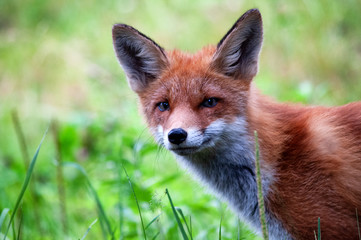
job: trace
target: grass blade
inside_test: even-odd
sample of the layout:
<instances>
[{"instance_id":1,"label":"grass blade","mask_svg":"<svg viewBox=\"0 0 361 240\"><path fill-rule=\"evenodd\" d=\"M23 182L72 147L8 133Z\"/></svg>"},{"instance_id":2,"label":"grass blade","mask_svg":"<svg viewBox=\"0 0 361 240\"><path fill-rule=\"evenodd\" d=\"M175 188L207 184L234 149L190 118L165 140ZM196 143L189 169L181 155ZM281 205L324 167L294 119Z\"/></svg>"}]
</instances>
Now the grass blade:
<instances>
[{"instance_id":1,"label":"grass blade","mask_svg":"<svg viewBox=\"0 0 361 240\"><path fill-rule=\"evenodd\" d=\"M184 240L188 240L188 237L185 231L180 219L174 206L172 200L168 191L168 189L165 190L165 191L168 197L172 210L178 224L178 226L180 230Z\"/></svg>"},{"instance_id":2,"label":"grass blade","mask_svg":"<svg viewBox=\"0 0 361 240\"><path fill-rule=\"evenodd\" d=\"M118 189L118 202L117 204L119 212L118 227L119 225L119 239L123 239L123 235L124 235L123 231L124 219L124 209L125 207L123 205L124 202L123 197L124 199L123 192L123 184L124 186L122 179L122 168L121 170L122 164L122 160L118 161L117 162L117 167L115 170L117 174L117 180L119 188ZM123 153L119 153L120 156Z\"/></svg>"},{"instance_id":3,"label":"grass blade","mask_svg":"<svg viewBox=\"0 0 361 240\"><path fill-rule=\"evenodd\" d=\"M38 147L32 160L27 171L26 175L22 188L18 197L13 211L10 218L9 224L6 231L4 236L4 240L6 239L7 234L14 219L15 215L23 197L31 178L35 164L42 144L44 140L49 128L48 128L45 132Z\"/></svg>"},{"instance_id":4,"label":"grass blade","mask_svg":"<svg viewBox=\"0 0 361 240\"><path fill-rule=\"evenodd\" d=\"M360 227L359 223L358 212L357 207L356 209L356 214L357 226L358 232L359 240L361 240Z\"/></svg>"},{"instance_id":5,"label":"grass blade","mask_svg":"<svg viewBox=\"0 0 361 240\"><path fill-rule=\"evenodd\" d=\"M30 160L30 158L28 148L22 128L18 113L16 110L12 110L11 116L18 142L19 142L20 148L22 155L24 166L25 171L29 168ZM42 232L41 225L40 227L40 222L36 220L40 219L40 215L37 202L38 202L39 198L39 197L35 189L36 189L36 176L33 172L32 176L33 180L29 185L29 191L32 198L32 211L34 214L35 225L40 232Z\"/></svg>"},{"instance_id":6,"label":"grass blade","mask_svg":"<svg viewBox=\"0 0 361 240\"><path fill-rule=\"evenodd\" d=\"M19 142L21 151L23 158L25 169L28 169L30 162L30 157L28 151L27 145L25 139L20 122L17 111L15 110L13 110L11 114L12 120L15 130L17 138Z\"/></svg>"},{"instance_id":7,"label":"grass blade","mask_svg":"<svg viewBox=\"0 0 361 240\"><path fill-rule=\"evenodd\" d=\"M68 232L67 212L66 201L65 181L64 180L63 172L61 144L59 137L59 127L58 122L54 120L51 124L56 153L56 181L58 193L58 197L60 213L60 218L62 226L63 233L67 234Z\"/></svg>"},{"instance_id":8,"label":"grass blade","mask_svg":"<svg viewBox=\"0 0 361 240\"><path fill-rule=\"evenodd\" d=\"M89 178L87 175L86 171L78 164L73 162L64 162L63 165L72 167L78 170L82 173L86 180L86 181L91 193L93 196L95 200L100 218L101 222L104 221L108 232L111 237L111 239L115 239L114 232L113 232L109 221L106 215L103 207L98 195Z\"/></svg>"},{"instance_id":9,"label":"grass blade","mask_svg":"<svg viewBox=\"0 0 361 240\"><path fill-rule=\"evenodd\" d=\"M0 217L0 230L1 232L1 228L4 221L7 215L10 210L9 208L6 208L2 210Z\"/></svg>"},{"instance_id":10,"label":"grass blade","mask_svg":"<svg viewBox=\"0 0 361 240\"><path fill-rule=\"evenodd\" d=\"M318 240L321 240L321 228L320 219L318 216Z\"/></svg>"},{"instance_id":11,"label":"grass blade","mask_svg":"<svg viewBox=\"0 0 361 240\"><path fill-rule=\"evenodd\" d=\"M189 223L190 229L190 234L192 240L192 220L191 216L189 216L190 224Z\"/></svg>"},{"instance_id":12,"label":"grass blade","mask_svg":"<svg viewBox=\"0 0 361 240\"><path fill-rule=\"evenodd\" d=\"M158 215L150 221L146 227L144 228L147 229L151 226L151 224L157 220L160 216L160 214Z\"/></svg>"},{"instance_id":13,"label":"grass blade","mask_svg":"<svg viewBox=\"0 0 361 240\"><path fill-rule=\"evenodd\" d=\"M221 217L219 227L219 240L223 239L222 238L222 223L223 215L221 215Z\"/></svg>"},{"instance_id":14,"label":"grass blade","mask_svg":"<svg viewBox=\"0 0 361 240\"><path fill-rule=\"evenodd\" d=\"M262 232L264 240L269 240L268 233L267 225L266 221L265 212L264 200L263 195L261 178L260 165L260 153L259 148L258 135L257 131L254 131L255 142L255 146L256 166L256 176L258 192L258 202L260 215L260 219L262 228Z\"/></svg>"},{"instance_id":15,"label":"grass blade","mask_svg":"<svg viewBox=\"0 0 361 240\"><path fill-rule=\"evenodd\" d=\"M89 226L87 230L81 239L82 240L84 240L87 235L92 227L97 221L99 219L95 219Z\"/></svg>"},{"instance_id":16,"label":"grass blade","mask_svg":"<svg viewBox=\"0 0 361 240\"><path fill-rule=\"evenodd\" d=\"M160 233L161 232L157 232L157 234L151 239L154 240L158 237L158 236Z\"/></svg>"},{"instance_id":17,"label":"grass blade","mask_svg":"<svg viewBox=\"0 0 361 240\"><path fill-rule=\"evenodd\" d=\"M130 179L129 175L128 175L126 170L123 164L122 166L125 173L131 189L134 197L135 199L139 214L144 237L145 240L147 239L145 229L143 220L140 208L137 197L136 195Z\"/></svg>"},{"instance_id":18,"label":"grass blade","mask_svg":"<svg viewBox=\"0 0 361 240\"><path fill-rule=\"evenodd\" d=\"M107 235L108 235L106 227L103 225L105 225L104 221L105 222L104 218L102 216L101 211L100 213L99 208L97 208L97 213L99 217L100 221L99 221L102 234L103 238L104 239L108 239Z\"/></svg>"},{"instance_id":19,"label":"grass blade","mask_svg":"<svg viewBox=\"0 0 361 240\"><path fill-rule=\"evenodd\" d=\"M191 240L193 240L192 233L192 232L188 225L184 215L181 209L182 208L176 208L177 212L178 211L182 218L185 224Z\"/></svg>"},{"instance_id":20,"label":"grass blade","mask_svg":"<svg viewBox=\"0 0 361 240\"><path fill-rule=\"evenodd\" d=\"M13 221L12 224L12 229L13 239L17 239L17 237L15 227L15 221Z\"/></svg>"},{"instance_id":21,"label":"grass blade","mask_svg":"<svg viewBox=\"0 0 361 240\"><path fill-rule=\"evenodd\" d=\"M237 240L240 240L241 229L240 228L240 221L238 218L237 225Z\"/></svg>"},{"instance_id":22,"label":"grass blade","mask_svg":"<svg viewBox=\"0 0 361 240\"><path fill-rule=\"evenodd\" d=\"M21 211L19 224L17 234L17 238L15 239L19 240L22 238L20 237L21 235L21 230L23 219L23 215L22 211Z\"/></svg>"}]
</instances>

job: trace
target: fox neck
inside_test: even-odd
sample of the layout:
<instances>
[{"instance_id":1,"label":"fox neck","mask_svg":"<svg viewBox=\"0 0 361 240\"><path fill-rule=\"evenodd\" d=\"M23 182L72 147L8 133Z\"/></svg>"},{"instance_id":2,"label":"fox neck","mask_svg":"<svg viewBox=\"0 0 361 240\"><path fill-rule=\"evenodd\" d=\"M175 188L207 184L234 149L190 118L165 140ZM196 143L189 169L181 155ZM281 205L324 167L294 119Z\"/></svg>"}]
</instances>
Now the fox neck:
<instances>
[{"instance_id":1,"label":"fox neck","mask_svg":"<svg viewBox=\"0 0 361 240\"><path fill-rule=\"evenodd\" d=\"M195 176L201 182L217 196L221 199L228 202L232 208L238 213L240 217L261 231L257 193L257 187L255 171L255 157L254 130L259 130L263 132L264 128L257 126L261 120L254 114L247 113L247 116L240 116L232 123L228 124L226 132L222 133L221 141L211 149L205 150L199 153L187 156L180 156L176 155L178 162ZM273 176L272 168L261 159L262 184L263 194L267 202L267 195L271 187ZM284 237L288 235L279 222L274 217L266 208L266 216L269 227L270 234L275 240L279 237ZM250 105L248 111L255 112L252 108L257 107L264 99L258 94L257 90L252 89L250 95L255 95L250 98ZM266 136L267 134L260 132L259 136ZM265 142L260 139L261 144Z\"/></svg>"}]
</instances>

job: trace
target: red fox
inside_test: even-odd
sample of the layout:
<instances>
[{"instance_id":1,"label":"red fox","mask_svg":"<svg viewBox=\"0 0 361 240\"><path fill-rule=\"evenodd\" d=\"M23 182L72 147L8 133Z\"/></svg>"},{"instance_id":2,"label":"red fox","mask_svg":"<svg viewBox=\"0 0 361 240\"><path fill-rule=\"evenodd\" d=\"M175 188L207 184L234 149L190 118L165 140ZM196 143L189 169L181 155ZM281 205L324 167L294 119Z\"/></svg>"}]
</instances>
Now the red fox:
<instances>
[{"instance_id":1,"label":"red fox","mask_svg":"<svg viewBox=\"0 0 361 240\"><path fill-rule=\"evenodd\" d=\"M115 53L126 74L130 87L139 96L141 108L150 129L158 144L174 153L178 162L220 198L226 201L234 212L253 227L256 232L261 232L255 170L255 154L254 131L258 132L260 148L260 161L267 222L270 239L313 239L320 218L322 239L358 239L356 208L361 212L361 101L338 107L315 107L278 103L259 93L252 81L258 70L258 61L263 39L262 16L256 8L244 13L216 46L208 46L193 55L176 50L166 51L152 40L132 27L122 24L115 24L112 30Z\"/></svg>"}]
</instances>

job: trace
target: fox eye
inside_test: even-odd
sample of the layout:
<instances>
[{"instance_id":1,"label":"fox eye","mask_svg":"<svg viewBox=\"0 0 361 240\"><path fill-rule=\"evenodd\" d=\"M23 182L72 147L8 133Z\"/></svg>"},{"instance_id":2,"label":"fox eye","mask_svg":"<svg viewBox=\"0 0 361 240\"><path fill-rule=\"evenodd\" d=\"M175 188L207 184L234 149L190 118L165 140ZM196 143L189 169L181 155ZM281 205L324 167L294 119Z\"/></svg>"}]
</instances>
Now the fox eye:
<instances>
[{"instance_id":1,"label":"fox eye","mask_svg":"<svg viewBox=\"0 0 361 240\"><path fill-rule=\"evenodd\" d=\"M162 112L168 110L169 110L170 107L168 102L161 102L157 104L158 109Z\"/></svg>"},{"instance_id":2,"label":"fox eye","mask_svg":"<svg viewBox=\"0 0 361 240\"><path fill-rule=\"evenodd\" d=\"M201 106L209 108L211 108L217 105L217 104L219 100L218 98L212 97L210 98L208 98L204 100L201 104Z\"/></svg>"}]
</instances>

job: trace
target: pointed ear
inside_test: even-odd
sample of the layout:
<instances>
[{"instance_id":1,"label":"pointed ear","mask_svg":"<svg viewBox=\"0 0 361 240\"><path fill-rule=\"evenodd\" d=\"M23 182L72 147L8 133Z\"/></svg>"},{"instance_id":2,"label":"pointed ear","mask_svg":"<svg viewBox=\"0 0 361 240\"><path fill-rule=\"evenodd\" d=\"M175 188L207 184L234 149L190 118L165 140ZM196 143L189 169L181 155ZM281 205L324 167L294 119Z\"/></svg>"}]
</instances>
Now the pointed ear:
<instances>
[{"instance_id":1,"label":"pointed ear","mask_svg":"<svg viewBox=\"0 0 361 240\"><path fill-rule=\"evenodd\" d=\"M233 77L237 79L241 78L251 81L256 74L258 69L258 60L263 38L262 21L261 15L257 8L248 11L240 17L219 43L211 65L215 70L225 75Z\"/></svg>"},{"instance_id":2,"label":"pointed ear","mask_svg":"<svg viewBox=\"0 0 361 240\"><path fill-rule=\"evenodd\" d=\"M144 91L150 82L154 81L167 66L168 65L168 61L163 49L152 40L130 26L123 24L115 24L112 30L114 50L115 50L117 57L126 74L128 82L132 90L138 93Z\"/></svg>"}]
</instances>

